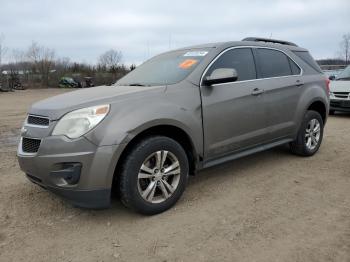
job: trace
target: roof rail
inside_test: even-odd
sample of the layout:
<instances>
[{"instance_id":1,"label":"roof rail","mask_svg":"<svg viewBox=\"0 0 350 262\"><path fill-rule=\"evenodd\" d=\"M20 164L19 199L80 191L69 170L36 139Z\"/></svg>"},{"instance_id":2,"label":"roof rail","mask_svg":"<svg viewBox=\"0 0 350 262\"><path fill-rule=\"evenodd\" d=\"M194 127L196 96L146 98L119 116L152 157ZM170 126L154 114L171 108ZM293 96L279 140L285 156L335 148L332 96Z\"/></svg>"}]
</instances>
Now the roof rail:
<instances>
[{"instance_id":1,"label":"roof rail","mask_svg":"<svg viewBox=\"0 0 350 262\"><path fill-rule=\"evenodd\" d=\"M248 37L243 39L242 40L242 41L246 41L263 42L274 43L286 45L295 46L297 47L298 46L294 43L286 41L273 39L264 38L252 37Z\"/></svg>"}]
</instances>

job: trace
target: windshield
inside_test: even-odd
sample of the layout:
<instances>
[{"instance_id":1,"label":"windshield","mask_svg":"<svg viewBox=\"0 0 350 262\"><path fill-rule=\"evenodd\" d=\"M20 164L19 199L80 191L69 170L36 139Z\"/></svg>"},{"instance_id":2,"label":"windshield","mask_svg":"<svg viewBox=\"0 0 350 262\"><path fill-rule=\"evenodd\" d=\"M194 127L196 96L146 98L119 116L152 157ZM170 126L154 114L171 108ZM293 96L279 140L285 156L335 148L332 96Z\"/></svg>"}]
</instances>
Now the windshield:
<instances>
[{"instance_id":1,"label":"windshield","mask_svg":"<svg viewBox=\"0 0 350 262\"><path fill-rule=\"evenodd\" d=\"M147 61L132 71L117 82L116 85L143 86L168 85L174 84L179 82L186 78L198 65L208 53L208 50L185 50L166 53L155 57Z\"/></svg>"},{"instance_id":2,"label":"windshield","mask_svg":"<svg viewBox=\"0 0 350 262\"><path fill-rule=\"evenodd\" d=\"M323 70L324 74L326 74L327 77L333 76L337 77L343 70L344 69L340 69L338 70Z\"/></svg>"},{"instance_id":3,"label":"windshield","mask_svg":"<svg viewBox=\"0 0 350 262\"><path fill-rule=\"evenodd\" d=\"M342 72L338 74L337 79L338 80L350 80L350 66L347 66Z\"/></svg>"}]
</instances>

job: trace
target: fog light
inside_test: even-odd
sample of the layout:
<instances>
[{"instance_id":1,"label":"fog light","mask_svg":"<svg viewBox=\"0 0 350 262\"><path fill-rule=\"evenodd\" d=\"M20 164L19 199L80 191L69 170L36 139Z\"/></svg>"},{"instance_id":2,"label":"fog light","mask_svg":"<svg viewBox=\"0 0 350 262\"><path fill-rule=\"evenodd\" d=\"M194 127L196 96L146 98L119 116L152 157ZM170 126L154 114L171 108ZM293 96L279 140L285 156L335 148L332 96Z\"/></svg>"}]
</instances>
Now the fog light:
<instances>
[{"instance_id":1,"label":"fog light","mask_svg":"<svg viewBox=\"0 0 350 262\"><path fill-rule=\"evenodd\" d=\"M54 179L56 184L62 186L67 184L70 185L78 184L80 177L82 165L81 163L59 163L54 166L55 170L50 172L50 176Z\"/></svg>"}]
</instances>

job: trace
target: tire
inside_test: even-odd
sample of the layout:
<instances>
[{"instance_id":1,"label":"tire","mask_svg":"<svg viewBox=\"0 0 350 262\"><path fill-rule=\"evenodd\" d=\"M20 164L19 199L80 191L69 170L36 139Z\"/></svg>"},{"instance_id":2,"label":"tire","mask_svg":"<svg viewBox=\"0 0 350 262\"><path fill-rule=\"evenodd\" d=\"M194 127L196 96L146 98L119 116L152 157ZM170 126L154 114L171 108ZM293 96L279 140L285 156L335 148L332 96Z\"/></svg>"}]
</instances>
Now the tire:
<instances>
[{"instance_id":1,"label":"tire","mask_svg":"<svg viewBox=\"0 0 350 262\"><path fill-rule=\"evenodd\" d=\"M329 110L329 115L334 115L335 114L335 110Z\"/></svg>"},{"instance_id":2,"label":"tire","mask_svg":"<svg viewBox=\"0 0 350 262\"><path fill-rule=\"evenodd\" d=\"M153 136L141 140L129 151L122 165L119 180L120 197L122 202L126 207L130 208L139 213L147 215L152 215L160 213L172 207L178 200L184 192L188 180L189 166L188 159L186 153L179 143L170 138L162 136Z\"/></svg>"},{"instance_id":3,"label":"tire","mask_svg":"<svg viewBox=\"0 0 350 262\"><path fill-rule=\"evenodd\" d=\"M297 136L296 140L290 143L290 148L293 153L300 156L311 156L315 154L318 150L322 142L323 136L324 124L321 116L318 112L310 110L311 111L307 111L305 115L299 130ZM310 133L312 123L314 123L314 129L315 131L318 124L319 126L319 131Z\"/></svg>"}]
</instances>

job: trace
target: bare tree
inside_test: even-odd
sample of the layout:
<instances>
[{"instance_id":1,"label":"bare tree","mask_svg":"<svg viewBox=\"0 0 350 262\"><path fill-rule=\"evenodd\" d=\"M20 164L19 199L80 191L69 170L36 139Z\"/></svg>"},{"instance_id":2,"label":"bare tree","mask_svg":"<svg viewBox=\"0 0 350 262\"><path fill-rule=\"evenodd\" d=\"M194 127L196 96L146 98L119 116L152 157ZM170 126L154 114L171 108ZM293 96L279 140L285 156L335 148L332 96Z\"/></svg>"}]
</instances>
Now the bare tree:
<instances>
[{"instance_id":1,"label":"bare tree","mask_svg":"<svg viewBox=\"0 0 350 262\"><path fill-rule=\"evenodd\" d=\"M37 43L36 42L32 42L32 43L28 49L26 54L28 59L34 66L34 71L40 73L42 76L42 81L47 87L49 84L49 78L50 72L54 65L55 53L53 49L47 48L43 46L41 46Z\"/></svg>"},{"instance_id":2,"label":"bare tree","mask_svg":"<svg viewBox=\"0 0 350 262\"><path fill-rule=\"evenodd\" d=\"M26 56L25 52L19 49L13 49L12 52L12 59L14 64L16 64L23 63L25 60Z\"/></svg>"},{"instance_id":3,"label":"bare tree","mask_svg":"<svg viewBox=\"0 0 350 262\"><path fill-rule=\"evenodd\" d=\"M23 69L22 66L24 62L24 52L18 49L13 49L12 52L11 56L10 61L8 64L8 68L12 71L11 72L17 71Z\"/></svg>"},{"instance_id":4,"label":"bare tree","mask_svg":"<svg viewBox=\"0 0 350 262\"><path fill-rule=\"evenodd\" d=\"M56 69L60 70L64 73L69 70L69 68L71 65L70 58L68 57L61 57L63 58L59 58L55 61L55 65Z\"/></svg>"},{"instance_id":5,"label":"bare tree","mask_svg":"<svg viewBox=\"0 0 350 262\"><path fill-rule=\"evenodd\" d=\"M132 70L136 69L136 65L135 64L131 64L130 67L130 71L134 71Z\"/></svg>"},{"instance_id":6,"label":"bare tree","mask_svg":"<svg viewBox=\"0 0 350 262\"><path fill-rule=\"evenodd\" d=\"M343 35L342 40L340 44L340 51L342 58L344 58L346 64L349 64L350 60L350 33Z\"/></svg>"},{"instance_id":7,"label":"bare tree","mask_svg":"<svg viewBox=\"0 0 350 262\"><path fill-rule=\"evenodd\" d=\"M122 59L122 55L121 51L111 49L103 53L99 58L99 66L108 70L114 73L116 73L118 69L121 65Z\"/></svg>"},{"instance_id":8,"label":"bare tree","mask_svg":"<svg viewBox=\"0 0 350 262\"><path fill-rule=\"evenodd\" d=\"M3 58L5 55L7 51L7 49L4 45L5 36L4 34L0 34L0 70L1 68L2 63L3 59Z\"/></svg>"}]
</instances>

